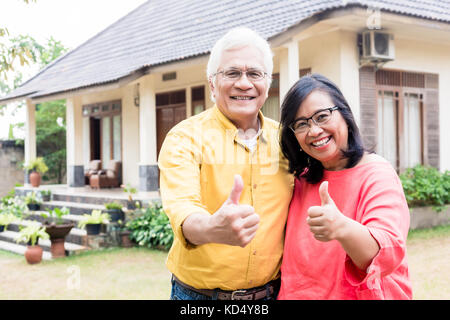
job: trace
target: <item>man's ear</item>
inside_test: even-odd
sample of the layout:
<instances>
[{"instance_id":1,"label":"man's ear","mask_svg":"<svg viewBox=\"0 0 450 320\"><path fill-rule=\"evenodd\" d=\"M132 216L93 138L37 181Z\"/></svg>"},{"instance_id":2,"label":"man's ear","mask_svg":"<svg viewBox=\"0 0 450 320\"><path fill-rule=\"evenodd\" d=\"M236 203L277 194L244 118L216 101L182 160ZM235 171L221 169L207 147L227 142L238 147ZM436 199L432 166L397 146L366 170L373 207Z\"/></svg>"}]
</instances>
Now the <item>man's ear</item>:
<instances>
[{"instance_id":1,"label":"man's ear","mask_svg":"<svg viewBox=\"0 0 450 320\"><path fill-rule=\"evenodd\" d=\"M211 94L211 97L215 97L214 92L215 87L212 79L214 78L212 77L210 77L208 81Z\"/></svg>"},{"instance_id":2,"label":"man's ear","mask_svg":"<svg viewBox=\"0 0 450 320\"><path fill-rule=\"evenodd\" d=\"M212 93L214 90L214 85L212 81L213 76L212 78L211 76L208 80L209 86Z\"/></svg>"}]
</instances>

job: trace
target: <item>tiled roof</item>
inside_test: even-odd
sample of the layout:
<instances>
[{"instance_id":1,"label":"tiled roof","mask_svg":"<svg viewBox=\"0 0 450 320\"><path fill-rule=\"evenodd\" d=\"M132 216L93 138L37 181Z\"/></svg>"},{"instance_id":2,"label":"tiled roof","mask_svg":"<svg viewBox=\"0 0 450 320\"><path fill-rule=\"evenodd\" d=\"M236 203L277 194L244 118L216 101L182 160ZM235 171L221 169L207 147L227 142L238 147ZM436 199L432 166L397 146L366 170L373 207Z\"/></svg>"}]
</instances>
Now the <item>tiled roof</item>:
<instances>
[{"instance_id":1,"label":"tiled roof","mask_svg":"<svg viewBox=\"0 0 450 320\"><path fill-rule=\"evenodd\" d=\"M372 7L391 12L450 23L450 1L424 0L376 1L294 0L152 0L143 4L77 48L71 51L48 66L7 96L0 98L0 101L24 96L33 97L40 97L96 85L111 83L132 74L141 69L201 55L207 54L217 39L231 28L238 26L249 26L267 39L271 38L298 24L307 18L324 11L353 6Z\"/></svg>"}]
</instances>

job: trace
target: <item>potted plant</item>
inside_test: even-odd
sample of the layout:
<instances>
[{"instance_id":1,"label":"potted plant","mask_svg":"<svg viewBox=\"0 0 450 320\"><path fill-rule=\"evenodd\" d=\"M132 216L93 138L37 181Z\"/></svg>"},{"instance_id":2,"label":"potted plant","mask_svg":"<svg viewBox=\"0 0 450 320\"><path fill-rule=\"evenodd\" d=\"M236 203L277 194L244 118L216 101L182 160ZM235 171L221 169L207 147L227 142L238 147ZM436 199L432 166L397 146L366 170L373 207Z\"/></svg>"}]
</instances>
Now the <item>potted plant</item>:
<instances>
[{"instance_id":1,"label":"potted plant","mask_svg":"<svg viewBox=\"0 0 450 320\"><path fill-rule=\"evenodd\" d=\"M0 216L0 232L2 232L7 229L7 226L11 223L16 221L19 220L14 214L6 212L7 213L1 213Z\"/></svg>"},{"instance_id":2,"label":"potted plant","mask_svg":"<svg viewBox=\"0 0 450 320\"><path fill-rule=\"evenodd\" d=\"M39 263L42 259L43 250L38 244L39 238L48 239L49 235L45 232L45 228L37 223L33 223L26 227L20 229L19 237L16 239L16 243L23 242L27 243L27 249L25 252L25 256L27 263L32 264Z\"/></svg>"},{"instance_id":3,"label":"potted plant","mask_svg":"<svg viewBox=\"0 0 450 320\"><path fill-rule=\"evenodd\" d=\"M42 200L38 197L34 191L26 195L25 200L25 202L29 210L33 211L40 210L40 205L42 204Z\"/></svg>"},{"instance_id":4,"label":"potted plant","mask_svg":"<svg viewBox=\"0 0 450 320\"><path fill-rule=\"evenodd\" d=\"M22 218L23 214L23 213L27 211L27 206L25 202L25 198L21 196L15 196L13 197L3 197L0 204L0 212L5 213L10 213L19 218Z\"/></svg>"},{"instance_id":5,"label":"potted plant","mask_svg":"<svg viewBox=\"0 0 450 320\"><path fill-rule=\"evenodd\" d=\"M68 214L71 212L65 207L61 209L59 208L54 208L52 211L42 214L42 216L49 219L44 222L45 231L49 234L51 243L51 249L52 257L56 258L66 256L64 244L65 238L70 231L74 227L74 223L64 223L63 216Z\"/></svg>"},{"instance_id":6,"label":"potted plant","mask_svg":"<svg viewBox=\"0 0 450 320\"><path fill-rule=\"evenodd\" d=\"M123 205L119 203L115 202L111 202L109 203L105 203L104 205L106 209L106 210L103 211L108 214L109 214L111 223L112 222L116 222L120 220L124 220L124 212L122 211Z\"/></svg>"},{"instance_id":7,"label":"potted plant","mask_svg":"<svg viewBox=\"0 0 450 320\"><path fill-rule=\"evenodd\" d=\"M125 248L129 248L134 246L134 243L130 238L131 231L126 227L126 221L122 220L118 220L119 230L119 237L120 245Z\"/></svg>"},{"instance_id":8,"label":"potted plant","mask_svg":"<svg viewBox=\"0 0 450 320\"><path fill-rule=\"evenodd\" d=\"M127 209L134 210L134 209L142 207L141 201L140 200L134 201L132 197L133 194L137 193L137 189L133 187L132 188L130 184L125 184L127 185L121 185L121 186L124 190L124 192L128 193L127 208Z\"/></svg>"},{"instance_id":9,"label":"potted plant","mask_svg":"<svg viewBox=\"0 0 450 320\"><path fill-rule=\"evenodd\" d=\"M38 157L30 162L25 168L30 172L29 179L30 177L30 182L33 187L39 187L39 186L41 182L41 174L43 174L48 171L48 168L44 161L42 157Z\"/></svg>"},{"instance_id":10,"label":"potted plant","mask_svg":"<svg viewBox=\"0 0 450 320\"><path fill-rule=\"evenodd\" d=\"M51 194L52 194L51 190L44 190L40 191L41 196L43 201L46 201L47 202L51 200Z\"/></svg>"},{"instance_id":11,"label":"potted plant","mask_svg":"<svg viewBox=\"0 0 450 320\"><path fill-rule=\"evenodd\" d=\"M101 210L92 210L91 214L84 214L82 219L80 220L78 224L79 228L84 229L86 229L88 235L96 235L100 233L101 224L105 224L109 223L110 218L108 214L104 212L103 214Z\"/></svg>"}]
</instances>

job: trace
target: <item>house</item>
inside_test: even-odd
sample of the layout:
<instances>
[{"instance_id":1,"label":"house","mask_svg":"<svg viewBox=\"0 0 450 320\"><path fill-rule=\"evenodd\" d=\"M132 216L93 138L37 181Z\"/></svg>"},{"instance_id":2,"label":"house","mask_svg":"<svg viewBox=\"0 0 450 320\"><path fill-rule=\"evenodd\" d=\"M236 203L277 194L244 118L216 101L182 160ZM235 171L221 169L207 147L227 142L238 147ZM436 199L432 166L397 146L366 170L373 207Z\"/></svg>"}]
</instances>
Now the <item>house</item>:
<instances>
[{"instance_id":1,"label":"house","mask_svg":"<svg viewBox=\"0 0 450 320\"><path fill-rule=\"evenodd\" d=\"M59 58L11 93L0 98L0 104L25 99L27 104L25 162L36 156L34 105L44 101L67 99L67 151L68 187L84 186L84 169L92 159L101 159L104 165L112 159L121 161L123 182L138 186L140 191L158 190L157 156L166 133L179 121L212 107L206 75L206 66L209 52L216 40L232 27L248 26L269 40L274 54L274 72L269 97L262 109L265 115L278 120L280 103L287 90L303 74L317 72L329 77L341 88L355 115L366 144L388 159L400 171L419 163L428 164L443 170L450 169L450 131L446 130L450 117L450 3L437 0L367 1L243 0L237 1L153 0L145 3L72 51Z\"/></svg>"}]
</instances>

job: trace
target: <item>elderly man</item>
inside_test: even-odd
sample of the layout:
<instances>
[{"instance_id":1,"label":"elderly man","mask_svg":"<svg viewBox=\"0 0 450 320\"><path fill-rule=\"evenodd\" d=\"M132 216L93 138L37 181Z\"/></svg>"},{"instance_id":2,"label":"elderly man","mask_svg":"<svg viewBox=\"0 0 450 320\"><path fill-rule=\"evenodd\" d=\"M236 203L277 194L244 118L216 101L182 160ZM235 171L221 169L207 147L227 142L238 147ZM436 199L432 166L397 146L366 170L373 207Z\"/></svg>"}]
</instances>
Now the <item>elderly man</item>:
<instances>
[{"instance_id":1,"label":"elderly man","mask_svg":"<svg viewBox=\"0 0 450 320\"><path fill-rule=\"evenodd\" d=\"M178 124L168 133L160 152L159 159L161 195L164 209L170 220L175 236L174 242L167 259L167 267L173 273L171 299L274 299L278 293L285 224L293 185L293 178L287 171L288 166L279 149L278 134L278 123L263 116L260 110L268 95L273 67L272 54L269 44L251 29L238 28L230 31L219 40L212 49L207 69L207 76L215 106Z\"/></svg>"}]
</instances>

